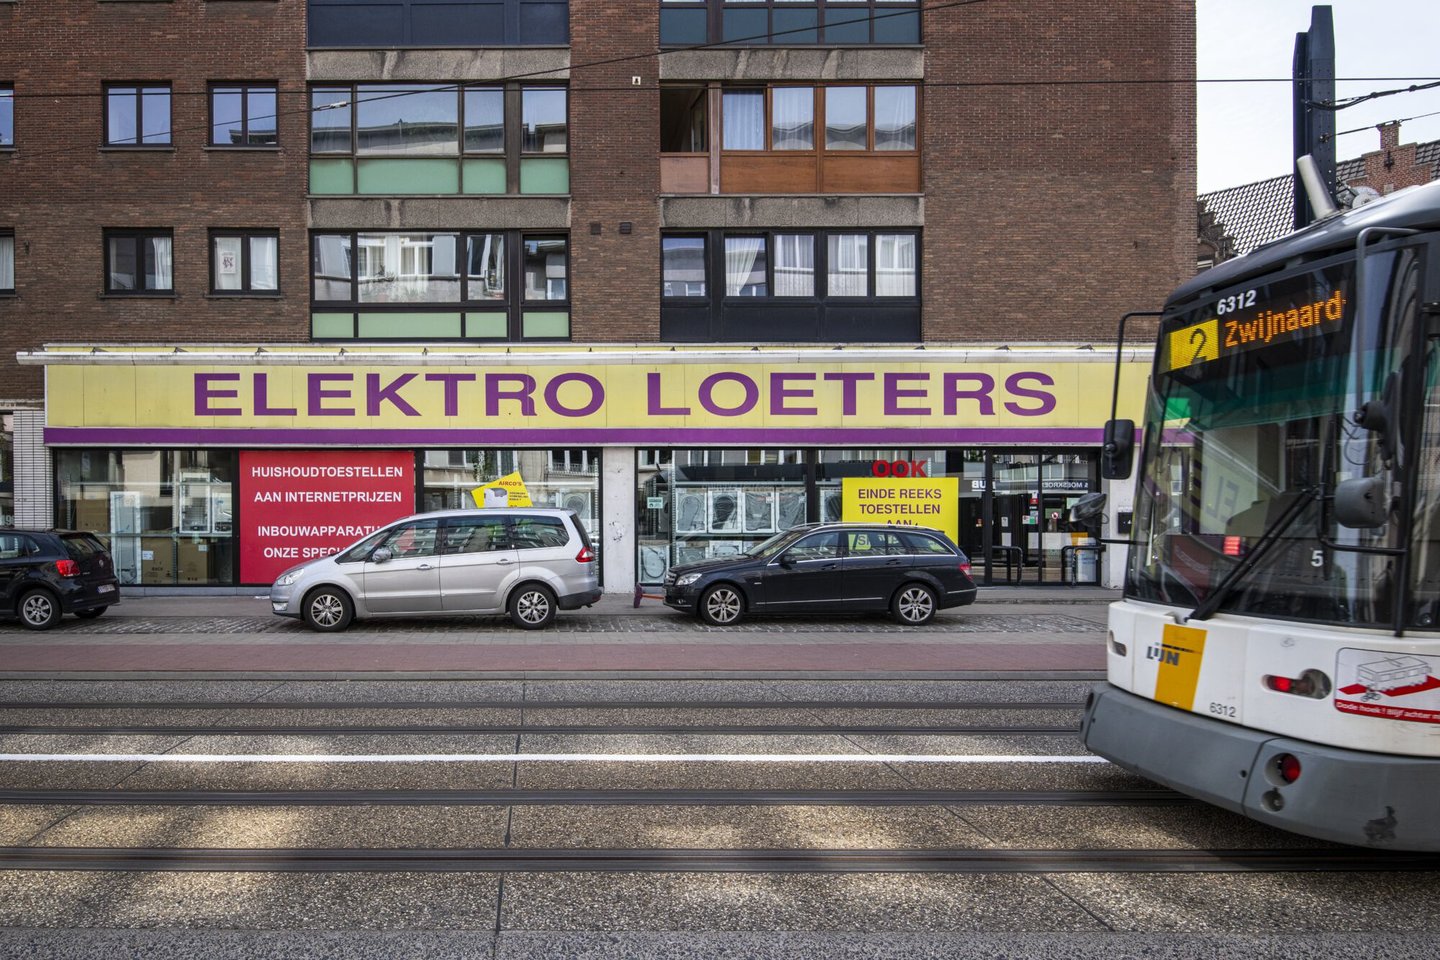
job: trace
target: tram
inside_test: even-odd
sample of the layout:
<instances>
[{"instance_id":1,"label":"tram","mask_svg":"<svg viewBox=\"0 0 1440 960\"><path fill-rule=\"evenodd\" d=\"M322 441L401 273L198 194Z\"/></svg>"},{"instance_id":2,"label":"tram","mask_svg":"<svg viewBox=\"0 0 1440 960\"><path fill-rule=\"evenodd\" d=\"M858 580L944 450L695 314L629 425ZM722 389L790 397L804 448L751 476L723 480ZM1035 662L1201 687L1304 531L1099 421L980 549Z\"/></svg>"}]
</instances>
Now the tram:
<instances>
[{"instance_id":1,"label":"tram","mask_svg":"<svg viewBox=\"0 0 1440 960\"><path fill-rule=\"evenodd\" d=\"M1164 308L1138 448L1134 513L1123 599L1109 608L1106 681L1091 693L1081 726L1085 746L1125 769L1267 824L1316 838L1400 850L1440 850L1440 181L1333 214L1281 240L1201 274L1174 291ZM1130 475L1136 425L1114 420L1107 427L1103 472L1120 480Z\"/></svg>"}]
</instances>

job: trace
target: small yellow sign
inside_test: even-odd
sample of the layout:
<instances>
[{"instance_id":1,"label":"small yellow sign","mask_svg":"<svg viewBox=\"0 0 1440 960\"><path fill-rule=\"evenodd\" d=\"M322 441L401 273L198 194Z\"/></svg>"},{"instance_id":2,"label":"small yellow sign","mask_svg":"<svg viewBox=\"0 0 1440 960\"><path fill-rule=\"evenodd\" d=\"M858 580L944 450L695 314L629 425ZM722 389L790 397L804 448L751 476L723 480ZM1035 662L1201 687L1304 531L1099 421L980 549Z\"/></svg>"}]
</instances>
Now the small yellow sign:
<instances>
[{"instance_id":1,"label":"small yellow sign","mask_svg":"<svg viewBox=\"0 0 1440 960\"><path fill-rule=\"evenodd\" d=\"M482 508L494 506L529 507L533 504L520 474L517 470L496 480L473 489L472 495L477 506Z\"/></svg>"},{"instance_id":2,"label":"small yellow sign","mask_svg":"<svg viewBox=\"0 0 1440 960\"><path fill-rule=\"evenodd\" d=\"M1163 629L1161 643L1147 651L1147 656L1158 661L1155 700L1187 711L1192 709L1198 684L1207 634L1205 630L1176 624L1166 624Z\"/></svg>"},{"instance_id":3,"label":"small yellow sign","mask_svg":"<svg viewBox=\"0 0 1440 960\"><path fill-rule=\"evenodd\" d=\"M1188 326L1170 333L1168 340L1169 369L1174 370L1204 361L1212 361L1218 359L1221 345L1218 319L1212 319L1201 323Z\"/></svg>"},{"instance_id":4,"label":"small yellow sign","mask_svg":"<svg viewBox=\"0 0 1440 960\"><path fill-rule=\"evenodd\" d=\"M928 527L940 530L958 543L959 513L959 479L954 477L905 479L850 477L842 480L842 520L849 522L865 522Z\"/></svg>"}]
</instances>

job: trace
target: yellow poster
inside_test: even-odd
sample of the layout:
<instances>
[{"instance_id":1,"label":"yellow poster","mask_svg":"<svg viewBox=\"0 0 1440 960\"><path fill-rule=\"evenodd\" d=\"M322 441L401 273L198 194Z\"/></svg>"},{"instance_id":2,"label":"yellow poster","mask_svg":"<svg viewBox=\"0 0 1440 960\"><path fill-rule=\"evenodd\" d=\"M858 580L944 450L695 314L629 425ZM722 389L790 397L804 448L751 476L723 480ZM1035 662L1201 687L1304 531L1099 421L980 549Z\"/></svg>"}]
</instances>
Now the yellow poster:
<instances>
[{"instance_id":1,"label":"yellow poster","mask_svg":"<svg viewBox=\"0 0 1440 960\"><path fill-rule=\"evenodd\" d=\"M533 505L520 473L516 471L501 477L496 480L472 489L472 495L478 507L508 506L513 507L529 507Z\"/></svg>"},{"instance_id":2,"label":"yellow poster","mask_svg":"<svg viewBox=\"0 0 1440 960\"><path fill-rule=\"evenodd\" d=\"M864 522L927 527L941 530L954 542L958 542L959 512L959 479L954 477L936 478L862 478L851 477L842 479L842 521Z\"/></svg>"}]
</instances>

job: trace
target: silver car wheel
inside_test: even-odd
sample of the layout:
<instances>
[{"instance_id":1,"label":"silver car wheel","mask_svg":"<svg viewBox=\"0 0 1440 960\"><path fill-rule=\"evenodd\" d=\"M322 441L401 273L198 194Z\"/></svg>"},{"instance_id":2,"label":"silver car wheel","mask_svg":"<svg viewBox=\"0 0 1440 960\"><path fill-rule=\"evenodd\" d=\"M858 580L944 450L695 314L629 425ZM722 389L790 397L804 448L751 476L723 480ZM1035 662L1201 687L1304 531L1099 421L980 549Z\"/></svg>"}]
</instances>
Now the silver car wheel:
<instances>
[{"instance_id":1,"label":"silver car wheel","mask_svg":"<svg viewBox=\"0 0 1440 960\"><path fill-rule=\"evenodd\" d=\"M324 629L332 629L341 623L345 613L344 605L340 598L332 593L324 592L315 596L310 603L310 618L317 627Z\"/></svg>"},{"instance_id":2,"label":"silver car wheel","mask_svg":"<svg viewBox=\"0 0 1440 960\"><path fill-rule=\"evenodd\" d=\"M739 595L734 589L726 586L720 586L709 591L704 598L704 611L708 620L713 624L726 625L733 623L739 618L743 604Z\"/></svg>"},{"instance_id":3,"label":"silver car wheel","mask_svg":"<svg viewBox=\"0 0 1440 960\"><path fill-rule=\"evenodd\" d=\"M41 590L34 590L24 597L21 604L20 614L25 626L34 629L44 629L50 626L58 617L53 598L47 593Z\"/></svg>"},{"instance_id":4,"label":"silver car wheel","mask_svg":"<svg viewBox=\"0 0 1440 960\"><path fill-rule=\"evenodd\" d=\"M896 612L903 622L916 625L928 622L935 612L935 599L930 590L922 586L915 585L903 589L896 601Z\"/></svg>"},{"instance_id":5,"label":"silver car wheel","mask_svg":"<svg viewBox=\"0 0 1440 960\"><path fill-rule=\"evenodd\" d=\"M536 590L530 590L524 592L519 598L516 605L517 616L528 624L538 624L544 622L550 614L550 604L549 599L543 592Z\"/></svg>"}]
</instances>

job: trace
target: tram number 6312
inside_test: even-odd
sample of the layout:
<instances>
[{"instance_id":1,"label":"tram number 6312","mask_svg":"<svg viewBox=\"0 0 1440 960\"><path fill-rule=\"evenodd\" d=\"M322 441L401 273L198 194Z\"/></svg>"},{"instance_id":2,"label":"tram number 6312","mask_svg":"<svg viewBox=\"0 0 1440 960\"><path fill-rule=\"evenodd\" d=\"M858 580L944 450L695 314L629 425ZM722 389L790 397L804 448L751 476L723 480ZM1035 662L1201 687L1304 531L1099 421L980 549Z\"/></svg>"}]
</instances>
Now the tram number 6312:
<instances>
[{"instance_id":1,"label":"tram number 6312","mask_svg":"<svg viewBox=\"0 0 1440 960\"><path fill-rule=\"evenodd\" d=\"M1235 706L1217 702L1211 702L1209 705L1209 712L1213 715L1232 719L1237 717L1237 709Z\"/></svg>"},{"instance_id":2,"label":"tram number 6312","mask_svg":"<svg viewBox=\"0 0 1440 960\"><path fill-rule=\"evenodd\" d=\"M1222 298L1218 300L1215 307L1217 315L1224 315L1233 311L1255 306L1257 298L1257 290L1251 289L1238 294Z\"/></svg>"}]
</instances>

